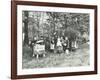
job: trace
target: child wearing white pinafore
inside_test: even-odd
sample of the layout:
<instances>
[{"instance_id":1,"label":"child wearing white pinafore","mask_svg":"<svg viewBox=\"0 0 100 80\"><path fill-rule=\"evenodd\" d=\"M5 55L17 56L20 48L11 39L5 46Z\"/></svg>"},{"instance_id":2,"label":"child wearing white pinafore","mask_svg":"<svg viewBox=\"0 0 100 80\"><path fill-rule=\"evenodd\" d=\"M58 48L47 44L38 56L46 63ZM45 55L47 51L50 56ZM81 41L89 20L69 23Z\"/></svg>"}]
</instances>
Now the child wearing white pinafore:
<instances>
[{"instance_id":1,"label":"child wearing white pinafore","mask_svg":"<svg viewBox=\"0 0 100 80\"><path fill-rule=\"evenodd\" d=\"M62 52L62 45L60 37L58 37L57 42L57 52L60 53Z\"/></svg>"},{"instance_id":2,"label":"child wearing white pinafore","mask_svg":"<svg viewBox=\"0 0 100 80\"><path fill-rule=\"evenodd\" d=\"M62 46L60 37L58 37L57 42L57 47Z\"/></svg>"}]
</instances>

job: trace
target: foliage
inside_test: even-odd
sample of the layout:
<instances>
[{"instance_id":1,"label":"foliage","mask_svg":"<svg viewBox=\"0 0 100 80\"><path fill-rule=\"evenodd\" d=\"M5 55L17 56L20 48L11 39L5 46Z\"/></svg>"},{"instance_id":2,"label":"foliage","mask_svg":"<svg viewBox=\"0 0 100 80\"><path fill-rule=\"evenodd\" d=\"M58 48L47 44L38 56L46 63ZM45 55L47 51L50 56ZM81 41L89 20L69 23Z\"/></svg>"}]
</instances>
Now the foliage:
<instances>
[{"instance_id":1,"label":"foliage","mask_svg":"<svg viewBox=\"0 0 100 80\"><path fill-rule=\"evenodd\" d=\"M24 45L23 48L23 57L26 58L30 58L32 55L32 50L29 46L28 48L28 45Z\"/></svg>"},{"instance_id":2,"label":"foliage","mask_svg":"<svg viewBox=\"0 0 100 80\"><path fill-rule=\"evenodd\" d=\"M79 31L74 29L70 27L68 27L65 31L65 36L66 36L70 39L75 40L78 36L79 38Z\"/></svg>"},{"instance_id":3,"label":"foliage","mask_svg":"<svg viewBox=\"0 0 100 80\"><path fill-rule=\"evenodd\" d=\"M29 11L28 13L29 15L27 19L28 19L28 37L29 39L33 39L34 36L37 36L38 38L42 36L45 36L43 37L47 36L52 37L55 32L57 32L57 35L61 36L63 33L70 38L74 39L80 35L83 35L84 32L88 33L86 34L89 35L89 14L78 13L74 13L60 12L49 12ZM25 29L25 26L24 27Z\"/></svg>"}]
</instances>

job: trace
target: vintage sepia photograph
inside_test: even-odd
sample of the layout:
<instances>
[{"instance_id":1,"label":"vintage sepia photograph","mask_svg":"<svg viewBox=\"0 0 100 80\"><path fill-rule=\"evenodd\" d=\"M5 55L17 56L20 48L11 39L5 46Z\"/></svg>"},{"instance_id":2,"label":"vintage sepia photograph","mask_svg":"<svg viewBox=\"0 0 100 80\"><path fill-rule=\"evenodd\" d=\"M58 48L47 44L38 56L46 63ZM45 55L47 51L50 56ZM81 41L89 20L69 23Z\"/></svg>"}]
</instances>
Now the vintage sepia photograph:
<instances>
[{"instance_id":1,"label":"vintage sepia photograph","mask_svg":"<svg viewBox=\"0 0 100 80\"><path fill-rule=\"evenodd\" d=\"M22 68L24 69L37 68L41 68L60 67L70 67L89 66L90 64L90 52L89 54L90 48L90 43L89 45L90 39L89 37L90 33L90 15L85 13L79 13L61 12L52 12L34 11L22 11L22 23L22 44L23 42L22 49Z\"/></svg>"}]
</instances>

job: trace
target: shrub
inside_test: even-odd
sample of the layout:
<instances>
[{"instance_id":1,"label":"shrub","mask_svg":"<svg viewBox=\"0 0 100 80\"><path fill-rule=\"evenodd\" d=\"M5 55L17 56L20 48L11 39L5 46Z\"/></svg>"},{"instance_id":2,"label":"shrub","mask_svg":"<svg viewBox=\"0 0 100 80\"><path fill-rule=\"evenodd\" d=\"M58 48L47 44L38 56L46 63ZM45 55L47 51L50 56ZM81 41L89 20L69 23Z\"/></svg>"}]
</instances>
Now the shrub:
<instances>
[{"instance_id":1,"label":"shrub","mask_svg":"<svg viewBox=\"0 0 100 80\"><path fill-rule=\"evenodd\" d=\"M26 58L32 57L32 50L28 45L24 45L26 46L23 46L23 57Z\"/></svg>"}]
</instances>

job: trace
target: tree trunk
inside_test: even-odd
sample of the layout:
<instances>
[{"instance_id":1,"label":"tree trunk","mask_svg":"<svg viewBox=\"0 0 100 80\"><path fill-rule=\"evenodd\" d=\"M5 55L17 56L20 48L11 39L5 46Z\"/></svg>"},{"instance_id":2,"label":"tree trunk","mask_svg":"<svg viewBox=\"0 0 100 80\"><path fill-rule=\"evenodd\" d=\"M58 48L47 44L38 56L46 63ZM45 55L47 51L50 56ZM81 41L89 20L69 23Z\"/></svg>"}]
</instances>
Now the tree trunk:
<instances>
[{"instance_id":1,"label":"tree trunk","mask_svg":"<svg viewBox=\"0 0 100 80\"><path fill-rule=\"evenodd\" d=\"M29 40L28 39L28 12L26 10L24 13L25 17L24 15L25 19L24 24L25 24L24 33L25 33L24 44L24 45L28 45Z\"/></svg>"}]
</instances>

